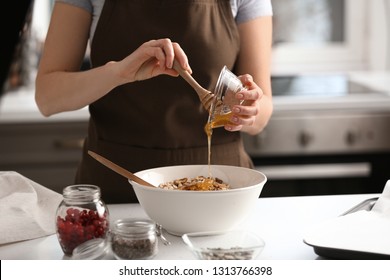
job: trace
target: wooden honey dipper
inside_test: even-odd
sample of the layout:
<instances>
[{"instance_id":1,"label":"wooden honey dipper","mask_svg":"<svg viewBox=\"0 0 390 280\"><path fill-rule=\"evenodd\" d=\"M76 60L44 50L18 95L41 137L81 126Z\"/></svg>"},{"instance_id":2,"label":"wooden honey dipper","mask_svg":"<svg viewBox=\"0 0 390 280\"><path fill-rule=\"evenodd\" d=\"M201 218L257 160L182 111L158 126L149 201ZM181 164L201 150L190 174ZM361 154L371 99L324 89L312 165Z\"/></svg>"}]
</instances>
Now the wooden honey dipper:
<instances>
[{"instance_id":1,"label":"wooden honey dipper","mask_svg":"<svg viewBox=\"0 0 390 280\"><path fill-rule=\"evenodd\" d=\"M204 88L194 79L190 73L182 68L180 64L177 60L174 60L173 65L173 69L177 71L181 77L189 83L196 92L204 108L209 112L214 98L214 94L210 91Z\"/></svg>"}]
</instances>

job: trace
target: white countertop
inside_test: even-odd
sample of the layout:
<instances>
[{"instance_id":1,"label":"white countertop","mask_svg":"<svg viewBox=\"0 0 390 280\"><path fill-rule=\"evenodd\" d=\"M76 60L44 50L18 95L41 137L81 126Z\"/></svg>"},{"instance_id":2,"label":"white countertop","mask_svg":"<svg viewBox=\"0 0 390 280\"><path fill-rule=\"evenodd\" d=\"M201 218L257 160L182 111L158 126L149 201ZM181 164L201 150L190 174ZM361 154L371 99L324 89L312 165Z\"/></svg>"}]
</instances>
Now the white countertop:
<instances>
[{"instance_id":1,"label":"white countertop","mask_svg":"<svg viewBox=\"0 0 390 280\"><path fill-rule=\"evenodd\" d=\"M331 97L316 97L304 96L292 98L288 97L278 96L273 96L274 110L274 115L288 111L297 111L306 110L333 109L383 110L390 111L390 72L353 72L348 74L350 81L354 81L371 88L383 92L379 94L358 94L345 96ZM34 98L34 87L21 88L17 91L6 93L0 100L0 123L37 122L76 121L86 121L89 117L88 107L86 107L80 110L57 114L47 118L41 115L36 105Z\"/></svg>"},{"instance_id":2,"label":"white countertop","mask_svg":"<svg viewBox=\"0 0 390 280\"><path fill-rule=\"evenodd\" d=\"M239 228L244 228L258 233L264 240L266 244L265 248L258 258L265 260L313 260L322 258L315 254L313 248L302 242L308 228L325 220L337 217L366 199L379 196L379 194L359 194L354 195L309 196L297 197L263 198L259 199L254 212L248 218ZM64 255L57 240L56 234L50 236L27 241L13 243L0 246L0 260L32 259L54 260L68 259ZM165 233L165 237L173 244L166 246L159 242L159 252L155 258L157 260L191 260L195 258L179 237ZM147 216L139 204L119 204L109 205L110 215L110 220L113 221L120 218L129 217L143 218Z\"/></svg>"},{"instance_id":3,"label":"white countertop","mask_svg":"<svg viewBox=\"0 0 390 280\"><path fill-rule=\"evenodd\" d=\"M338 96L326 96L322 95L313 97L309 95L295 96L292 98L289 96L273 96L274 106L274 115L288 111L296 111L309 110L313 111L324 110L362 110L385 111L390 111L390 72L365 72L338 73L332 74L323 74L333 76L342 75L348 76L348 82L354 82L378 92L376 93L360 93ZM321 76L322 74L316 74Z\"/></svg>"}]
</instances>

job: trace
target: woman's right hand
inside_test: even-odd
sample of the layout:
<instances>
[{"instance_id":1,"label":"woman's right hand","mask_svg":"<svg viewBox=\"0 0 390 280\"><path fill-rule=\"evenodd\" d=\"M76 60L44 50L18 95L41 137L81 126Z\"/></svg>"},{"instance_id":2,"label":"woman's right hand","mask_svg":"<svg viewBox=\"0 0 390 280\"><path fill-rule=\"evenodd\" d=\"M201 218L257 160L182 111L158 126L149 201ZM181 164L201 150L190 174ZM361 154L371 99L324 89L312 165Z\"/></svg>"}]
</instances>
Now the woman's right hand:
<instances>
[{"instance_id":1,"label":"woman's right hand","mask_svg":"<svg viewBox=\"0 0 390 280\"><path fill-rule=\"evenodd\" d=\"M143 43L138 49L122 60L118 62L112 62L117 63L116 68L119 76L123 78L125 82L130 82L144 80L163 74L174 76L178 76L178 74L172 67L174 59L178 60L184 69L192 73L191 69L189 66L187 57L178 43L174 42L167 38L163 39L153 40Z\"/></svg>"}]
</instances>

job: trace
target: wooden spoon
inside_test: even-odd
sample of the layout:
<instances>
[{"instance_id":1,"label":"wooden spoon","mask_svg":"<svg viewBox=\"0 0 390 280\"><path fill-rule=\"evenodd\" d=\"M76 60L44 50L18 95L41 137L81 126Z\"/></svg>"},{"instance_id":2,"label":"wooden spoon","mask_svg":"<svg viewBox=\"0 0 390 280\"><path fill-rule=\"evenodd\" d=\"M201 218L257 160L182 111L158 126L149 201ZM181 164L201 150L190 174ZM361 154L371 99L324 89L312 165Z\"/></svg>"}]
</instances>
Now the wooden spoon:
<instances>
[{"instance_id":1,"label":"wooden spoon","mask_svg":"<svg viewBox=\"0 0 390 280\"><path fill-rule=\"evenodd\" d=\"M180 75L185 80L189 83L196 92L197 93L200 100L205 109L209 112L214 96L214 94L210 91L204 88L192 77L190 73L182 68L180 64L177 60L174 60L173 65L173 69L177 71Z\"/></svg>"},{"instance_id":2,"label":"wooden spoon","mask_svg":"<svg viewBox=\"0 0 390 280\"><path fill-rule=\"evenodd\" d=\"M150 187L157 187L146 181L135 175L129 171L121 167L107 159L102 156L99 155L94 152L88 150L88 154L101 163L112 170L125 177L126 178L138 183L138 184Z\"/></svg>"}]
</instances>

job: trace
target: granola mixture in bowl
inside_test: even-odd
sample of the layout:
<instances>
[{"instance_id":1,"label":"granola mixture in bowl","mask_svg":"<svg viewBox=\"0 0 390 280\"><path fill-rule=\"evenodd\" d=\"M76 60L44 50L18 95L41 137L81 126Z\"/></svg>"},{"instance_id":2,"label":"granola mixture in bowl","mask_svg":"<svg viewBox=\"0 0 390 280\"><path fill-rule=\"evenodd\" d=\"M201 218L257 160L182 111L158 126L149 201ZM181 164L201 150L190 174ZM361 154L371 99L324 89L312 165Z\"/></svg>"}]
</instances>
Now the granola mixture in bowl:
<instances>
[{"instance_id":1,"label":"granola mixture in bowl","mask_svg":"<svg viewBox=\"0 0 390 280\"><path fill-rule=\"evenodd\" d=\"M210 191L227 190L230 186L222 180L218 178L214 178L202 176L198 176L194 178L183 177L185 178L177 179L172 181L159 184L159 188L174 190L182 190L205 191Z\"/></svg>"},{"instance_id":2,"label":"granola mixture in bowl","mask_svg":"<svg viewBox=\"0 0 390 280\"><path fill-rule=\"evenodd\" d=\"M215 191L211 191L187 190L173 189L157 187L155 188L142 186L132 181L129 182L133 187L141 206L149 217L169 232L169 233L180 236L185 233L207 231L222 231L231 230L238 226L252 211L267 180L266 176L257 170L241 167L221 165L211 165L211 170L212 178L216 178L229 187ZM156 186L167 184L185 178L191 179L209 176L209 168L207 164L204 165L183 165L162 167L144 170L134 174Z\"/></svg>"}]
</instances>

